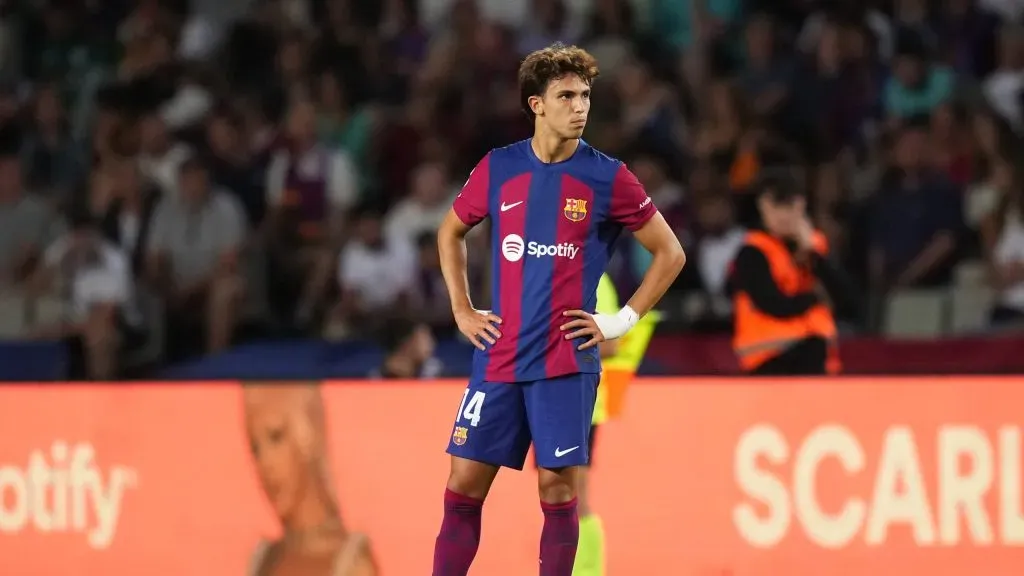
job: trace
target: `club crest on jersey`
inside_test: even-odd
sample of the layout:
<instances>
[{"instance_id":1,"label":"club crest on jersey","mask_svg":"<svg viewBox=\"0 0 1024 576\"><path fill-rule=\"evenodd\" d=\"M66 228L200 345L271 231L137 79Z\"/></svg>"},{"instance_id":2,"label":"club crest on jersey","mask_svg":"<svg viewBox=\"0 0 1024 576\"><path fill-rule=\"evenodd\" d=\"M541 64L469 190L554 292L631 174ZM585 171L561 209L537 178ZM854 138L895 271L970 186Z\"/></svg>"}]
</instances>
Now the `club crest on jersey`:
<instances>
[{"instance_id":1,"label":"club crest on jersey","mask_svg":"<svg viewBox=\"0 0 1024 576\"><path fill-rule=\"evenodd\" d=\"M587 200L571 198L567 198L563 213L567 219L573 222L581 222L587 217Z\"/></svg>"},{"instance_id":2,"label":"club crest on jersey","mask_svg":"<svg viewBox=\"0 0 1024 576\"><path fill-rule=\"evenodd\" d=\"M467 440L468 436L468 430L466 427L456 426L453 433L452 438L455 445L461 446L465 444Z\"/></svg>"}]
</instances>

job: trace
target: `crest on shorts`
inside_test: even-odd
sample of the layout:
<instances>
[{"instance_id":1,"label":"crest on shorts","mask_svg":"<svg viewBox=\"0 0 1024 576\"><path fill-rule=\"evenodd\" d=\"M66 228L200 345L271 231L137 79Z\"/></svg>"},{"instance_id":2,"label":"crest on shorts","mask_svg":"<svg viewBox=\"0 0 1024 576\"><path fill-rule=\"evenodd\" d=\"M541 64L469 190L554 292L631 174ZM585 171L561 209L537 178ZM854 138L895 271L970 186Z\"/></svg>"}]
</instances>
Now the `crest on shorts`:
<instances>
[{"instance_id":1,"label":"crest on shorts","mask_svg":"<svg viewBox=\"0 0 1024 576\"><path fill-rule=\"evenodd\" d=\"M461 446L465 444L468 436L468 430L466 427L456 426L452 436L452 440L455 445Z\"/></svg>"},{"instance_id":2,"label":"crest on shorts","mask_svg":"<svg viewBox=\"0 0 1024 576\"><path fill-rule=\"evenodd\" d=\"M564 216L569 220L573 222L581 222L587 217L587 200L571 198L566 198L566 204L563 210Z\"/></svg>"}]
</instances>

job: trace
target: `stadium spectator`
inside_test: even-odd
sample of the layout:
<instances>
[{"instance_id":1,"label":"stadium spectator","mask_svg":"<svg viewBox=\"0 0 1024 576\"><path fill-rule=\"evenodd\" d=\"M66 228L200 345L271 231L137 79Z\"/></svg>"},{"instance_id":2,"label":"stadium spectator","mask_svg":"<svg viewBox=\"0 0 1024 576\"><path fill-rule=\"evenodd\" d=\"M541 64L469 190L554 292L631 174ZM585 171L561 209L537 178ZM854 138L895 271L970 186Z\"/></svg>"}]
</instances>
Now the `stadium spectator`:
<instances>
[{"instance_id":1,"label":"stadium spectator","mask_svg":"<svg viewBox=\"0 0 1024 576\"><path fill-rule=\"evenodd\" d=\"M1021 90L1024 86L1024 28L1018 25L1004 25L999 32L996 68L982 83L982 89L987 103L1007 122L1017 130L1024 128L1024 121L1022 117L1020 97Z\"/></svg>"},{"instance_id":2,"label":"stadium spectator","mask_svg":"<svg viewBox=\"0 0 1024 576\"><path fill-rule=\"evenodd\" d=\"M453 327L453 320L446 308L450 303L441 270L437 244L436 231L423 232L416 240L417 256L417 270L414 287L410 292L411 300L411 308L420 311L424 322L430 326L435 332L450 335Z\"/></svg>"},{"instance_id":3,"label":"stadium spectator","mask_svg":"<svg viewBox=\"0 0 1024 576\"><path fill-rule=\"evenodd\" d=\"M340 300L335 313L336 319L348 326L372 327L382 313L395 314L408 309L409 293L413 286L416 267L416 256L413 244L401 235L391 236L384 233L381 210L371 205L361 206L353 221L353 236L342 251L338 268L338 285L340 289Z\"/></svg>"},{"instance_id":4,"label":"stadium spectator","mask_svg":"<svg viewBox=\"0 0 1024 576\"><path fill-rule=\"evenodd\" d=\"M411 190L408 195L393 206L385 218L385 234L401 236L403 242L412 243L423 233L437 230L449 210L457 190L449 180L447 169L440 161L422 164L414 171Z\"/></svg>"},{"instance_id":5,"label":"stadium spectator","mask_svg":"<svg viewBox=\"0 0 1024 576\"><path fill-rule=\"evenodd\" d=\"M370 155L374 131L378 128L376 115L367 107L358 107L354 101L354 87L347 86L338 71L328 68L320 73L315 79L317 83L317 102L319 109L317 124L319 140L329 146L343 151L350 159L356 174L360 176L358 184L361 194L370 183L368 176Z\"/></svg>"},{"instance_id":6,"label":"stadium spectator","mask_svg":"<svg viewBox=\"0 0 1024 576\"><path fill-rule=\"evenodd\" d=\"M181 166L193 153L189 146L174 139L169 133L164 119L157 113L149 113L141 120L139 129L141 153L139 157L140 167L144 176L158 187L164 196L176 198L179 194L179 175Z\"/></svg>"},{"instance_id":7,"label":"stadium spectator","mask_svg":"<svg viewBox=\"0 0 1024 576\"><path fill-rule=\"evenodd\" d=\"M439 377L443 369L441 362L434 357L435 341L430 329L426 324L405 318L393 318L383 326L380 342L385 355L380 367L371 372L370 378L399 379L426 379Z\"/></svg>"},{"instance_id":8,"label":"stadium spectator","mask_svg":"<svg viewBox=\"0 0 1024 576\"><path fill-rule=\"evenodd\" d=\"M899 38L893 69L893 74L885 86L884 99L885 111L892 127L901 121L922 115L928 115L937 107L953 97L954 85L954 76L949 68L933 62L929 57L928 49L918 36L905 35Z\"/></svg>"},{"instance_id":9,"label":"stadium spectator","mask_svg":"<svg viewBox=\"0 0 1024 576\"><path fill-rule=\"evenodd\" d=\"M944 103L936 108L931 115L930 141L932 149L932 161L936 169L943 173L949 180L958 186L968 185L972 178L974 168L970 141L967 137L967 116L965 110L950 103Z\"/></svg>"},{"instance_id":10,"label":"stadium spectator","mask_svg":"<svg viewBox=\"0 0 1024 576\"><path fill-rule=\"evenodd\" d=\"M704 290L712 298L721 298L727 295L726 286L728 273L734 258L745 241L746 229L736 222L732 205L728 197L721 195L710 195L699 200L696 212L700 235L696 242L696 251L695 258ZM716 314L727 316L728 310L723 314Z\"/></svg>"},{"instance_id":11,"label":"stadium spectator","mask_svg":"<svg viewBox=\"0 0 1024 576\"><path fill-rule=\"evenodd\" d=\"M880 290L899 288L942 285L949 282L955 260L959 235L962 231L961 199L953 184L943 175L931 169L927 163L927 134L924 127L912 125L903 130L897 139L894 152L894 163L877 198L871 217L871 280L874 287Z\"/></svg>"},{"instance_id":12,"label":"stadium spectator","mask_svg":"<svg viewBox=\"0 0 1024 576\"><path fill-rule=\"evenodd\" d=\"M983 2L974 2L970 0L946 0L941 7L937 30L942 41L945 60L951 63L957 73L966 77L983 77L993 68L993 43L999 24L999 18L982 7Z\"/></svg>"},{"instance_id":13,"label":"stadium spectator","mask_svg":"<svg viewBox=\"0 0 1024 576\"><path fill-rule=\"evenodd\" d=\"M748 95L755 113L764 118L775 118L784 111L790 100L790 86L795 77L796 71L792 61L778 51L778 32L771 16L765 13L754 15L747 23L744 31L745 63L740 73L740 85Z\"/></svg>"},{"instance_id":14,"label":"stadium spectator","mask_svg":"<svg viewBox=\"0 0 1024 576\"><path fill-rule=\"evenodd\" d=\"M155 210L160 198L160 191L143 179L136 163L131 159L109 159L103 166L96 169L92 178L91 201L90 206L93 214L98 217L100 229L107 240L122 250L129 259L133 274L138 275L144 274L145 258Z\"/></svg>"},{"instance_id":15,"label":"stadium spectator","mask_svg":"<svg viewBox=\"0 0 1024 576\"><path fill-rule=\"evenodd\" d=\"M520 32L520 37L517 47L520 56L524 56L558 41L568 44L574 43L578 40L580 31L568 12L568 8L564 0L530 0L531 8L530 12L533 17Z\"/></svg>"},{"instance_id":16,"label":"stadium spectator","mask_svg":"<svg viewBox=\"0 0 1024 576\"><path fill-rule=\"evenodd\" d=\"M104 239L95 218L84 207L74 211L71 216L70 229L46 249L41 266L31 279L31 293L40 296L58 288L68 291L67 311L53 323L35 327L33 336L42 339L61 339L69 344L69 379L110 380L118 376L121 351L134 349L143 342L142 319L136 306L130 263L123 251Z\"/></svg>"},{"instance_id":17,"label":"stadium spectator","mask_svg":"<svg viewBox=\"0 0 1024 576\"><path fill-rule=\"evenodd\" d=\"M86 165L80 147L73 140L60 96L54 86L42 86L35 92L31 128L22 147L23 169L28 187L59 205L67 202L73 189L77 188L86 170Z\"/></svg>"},{"instance_id":18,"label":"stadium spectator","mask_svg":"<svg viewBox=\"0 0 1024 576\"><path fill-rule=\"evenodd\" d=\"M982 230L985 238L987 262L992 284L998 294L990 319L993 324L999 326L1020 324L1024 317L1024 225L1022 197L1024 193L1018 171L1008 166L1004 166L999 177L1004 180L996 182L998 198L996 207L986 215Z\"/></svg>"},{"instance_id":19,"label":"stadium spectator","mask_svg":"<svg viewBox=\"0 0 1024 576\"><path fill-rule=\"evenodd\" d=\"M17 139L8 134L0 136L0 232L0 276L5 287L12 287L21 283L32 274L43 252L63 231L64 223L51 205L35 195L28 192L23 185Z\"/></svg>"},{"instance_id":20,"label":"stadium spectator","mask_svg":"<svg viewBox=\"0 0 1024 576\"><path fill-rule=\"evenodd\" d=\"M148 274L151 284L166 298L169 354L173 359L193 353L198 342L206 353L221 351L231 345L245 291L244 282L240 272L240 261L246 240L246 226L244 212L233 195L211 187L205 166L197 158L190 158L181 165L178 181L180 195L164 198L155 212L148 242Z\"/></svg>"},{"instance_id":21,"label":"stadium spectator","mask_svg":"<svg viewBox=\"0 0 1024 576\"><path fill-rule=\"evenodd\" d=\"M316 108L311 101L297 100L288 112L285 145L272 156L267 175L266 190L271 215L270 244L275 274L292 281L293 286L286 286L285 299L290 300L279 312L287 311L287 305L294 302L292 313L297 324L306 326L324 304L338 251L347 233L346 213L357 199L357 176L349 155L318 142L316 131Z\"/></svg>"},{"instance_id":22,"label":"stadium spectator","mask_svg":"<svg viewBox=\"0 0 1024 576\"><path fill-rule=\"evenodd\" d=\"M208 153L208 162L211 181L217 186L234 194L243 206L250 225L255 228L262 224L266 211L266 188L263 172L257 158L246 139L246 129L240 117L224 108L209 116L206 126L205 142Z\"/></svg>"}]
</instances>

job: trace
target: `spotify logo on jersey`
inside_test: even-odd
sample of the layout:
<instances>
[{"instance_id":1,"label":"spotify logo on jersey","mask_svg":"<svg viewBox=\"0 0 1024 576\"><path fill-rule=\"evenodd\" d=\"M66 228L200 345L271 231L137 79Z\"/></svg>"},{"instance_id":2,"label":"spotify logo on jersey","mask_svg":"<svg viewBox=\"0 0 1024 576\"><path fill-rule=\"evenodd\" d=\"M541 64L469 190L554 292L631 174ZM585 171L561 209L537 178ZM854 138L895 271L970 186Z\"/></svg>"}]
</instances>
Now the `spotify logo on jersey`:
<instances>
[{"instance_id":1,"label":"spotify logo on jersey","mask_svg":"<svg viewBox=\"0 0 1024 576\"><path fill-rule=\"evenodd\" d=\"M516 234L509 234L502 240L501 249L502 254L507 261L512 262L517 262L522 258L525 246L523 238Z\"/></svg>"},{"instance_id":2,"label":"spotify logo on jersey","mask_svg":"<svg viewBox=\"0 0 1024 576\"><path fill-rule=\"evenodd\" d=\"M537 258L548 257L557 257L572 259L579 253L579 247L571 243L564 243L547 245L532 241L525 243L523 238L516 234L509 234L502 240L501 251L505 259L510 262L518 262L524 256L524 247L526 254Z\"/></svg>"}]
</instances>

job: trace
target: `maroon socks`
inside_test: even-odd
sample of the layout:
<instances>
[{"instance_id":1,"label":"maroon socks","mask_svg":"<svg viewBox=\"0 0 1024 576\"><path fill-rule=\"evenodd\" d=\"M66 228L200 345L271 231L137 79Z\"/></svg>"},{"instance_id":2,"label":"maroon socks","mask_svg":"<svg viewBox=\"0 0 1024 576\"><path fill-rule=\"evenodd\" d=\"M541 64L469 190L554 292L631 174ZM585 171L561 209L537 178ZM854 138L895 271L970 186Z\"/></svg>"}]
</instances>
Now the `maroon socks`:
<instances>
[{"instance_id":1,"label":"maroon socks","mask_svg":"<svg viewBox=\"0 0 1024 576\"><path fill-rule=\"evenodd\" d=\"M479 546L481 530L482 501L447 490L444 496L444 516L439 534L436 540L432 576L467 576L469 570ZM568 502L559 504L541 503L544 519L540 545L540 576L571 576L579 538L579 522L576 498Z\"/></svg>"},{"instance_id":2,"label":"maroon socks","mask_svg":"<svg viewBox=\"0 0 1024 576\"><path fill-rule=\"evenodd\" d=\"M566 503L556 504L541 503L544 516L544 523L541 536L540 549L540 576L571 576L575 559L579 537L579 521L577 509L577 501L575 498Z\"/></svg>"},{"instance_id":3,"label":"maroon socks","mask_svg":"<svg viewBox=\"0 0 1024 576\"><path fill-rule=\"evenodd\" d=\"M447 490L444 495L444 516L439 534L436 540L432 576L466 576L479 546L481 530L482 501Z\"/></svg>"}]
</instances>

